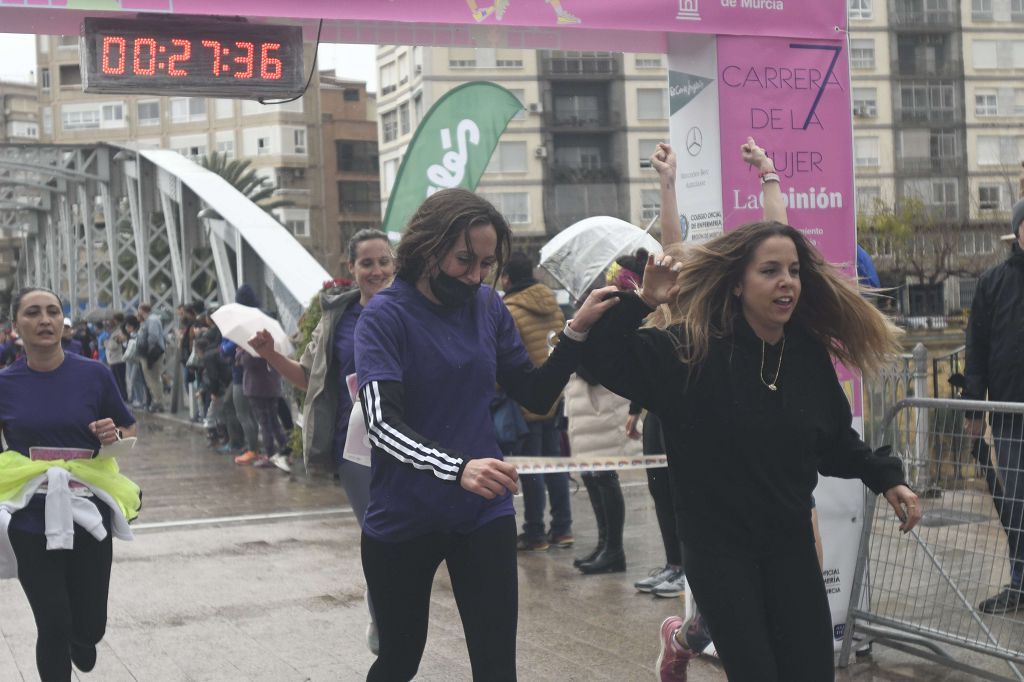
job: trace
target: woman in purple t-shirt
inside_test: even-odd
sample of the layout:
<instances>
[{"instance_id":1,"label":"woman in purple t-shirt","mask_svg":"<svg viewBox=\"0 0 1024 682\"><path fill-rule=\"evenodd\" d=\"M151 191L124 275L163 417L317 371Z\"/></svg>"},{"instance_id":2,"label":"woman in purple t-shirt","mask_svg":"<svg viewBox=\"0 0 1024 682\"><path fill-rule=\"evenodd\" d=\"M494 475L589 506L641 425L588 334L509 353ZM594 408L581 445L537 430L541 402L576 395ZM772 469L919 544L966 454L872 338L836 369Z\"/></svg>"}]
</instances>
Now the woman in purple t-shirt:
<instances>
[{"instance_id":1,"label":"woman in purple t-shirt","mask_svg":"<svg viewBox=\"0 0 1024 682\"><path fill-rule=\"evenodd\" d=\"M111 370L102 363L64 352L60 343L64 317L59 296L45 288L27 288L16 294L10 315L24 343L25 356L0 372L0 425L7 448L29 457L31 447L74 448L95 453L100 447L135 434L135 419L124 403ZM18 577L32 609L37 626L36 662L42 681L70 680L72 662L83 672L91 671L96 662L96 645L105 633L111 560L110 509L103 503L96 504L108 531L105 540L97 541L91 533L75 523L73 550L48 550L44 519L46 494L35 494L27 506L12 515L7 533L18 563Z\"/></svg>"},{"instance_id":2,"label":"woman in purple t-shirt","mask_svg":"<svg viewBox=\"0 0 1024 682\"><path fill-rule=\"evenodd\" d=\"M508 223L490 203L463 189L447 189L428 196L412 218L397 249L397 278L392 286L373 297L360 316L355 333L355 363L372 452L370 499L363 526L361 559L377 617L381 649L367 680L410 680L416 674L426 640L432 579L441 562L446 562L466 636L474 679L495 682L514 680L517 614L516 531L511 495L518 490L516 469L502 460L489 409L498 383L519 403L535 413L546 413L577 366L580 344L564 336L542 367L532 365L509 310L484 280L499 276L511 245ZM615 300L604 303L598 315Z\"/></svg>"}]
</instances>

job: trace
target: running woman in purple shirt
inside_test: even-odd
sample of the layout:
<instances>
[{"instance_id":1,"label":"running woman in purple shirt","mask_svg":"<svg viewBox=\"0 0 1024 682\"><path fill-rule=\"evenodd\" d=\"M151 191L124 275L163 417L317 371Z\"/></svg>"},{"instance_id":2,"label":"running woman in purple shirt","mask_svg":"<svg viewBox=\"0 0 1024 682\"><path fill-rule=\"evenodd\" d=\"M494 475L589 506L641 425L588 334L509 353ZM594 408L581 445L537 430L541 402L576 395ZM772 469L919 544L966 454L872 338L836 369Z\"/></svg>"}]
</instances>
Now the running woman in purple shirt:
<instances>
[{"instance_id":1,"label":"running woman in purple shirt","mask_svg":"<svg viewBox=\"0 0 1024 682\"><path fill-rule=\"evenodd\" d=\"M504 217L489 203L464 189L447 189L428 197L412 218L397 249L398 268L395 283L368 302L356 326L355 347L356 370L373 454L369 505L363 525L362 560L378 623L380 652L367 677L370 682L411 680L416 674L426 641L431 585L440 562L446 562L466 636L474 680L500 682L516 679L515 651L517 619L516 528L511 496L518 489L516 469L502 460L489 410L497 382L518 402L536 413L547 412L577 364L581 344L564 337L542 367L532 365L508 309L484 281L499 276L510 249L510 230Z\"/></svg>"},{"instance_id":2,"label":"running woman in purple shirt","mask_svg":"<svg viewBox=\"0 0 1024 682\"><path fill-rule=\"evenodd\" d=\"M54 292L41 287L20 290L12 302L11 317L24 343L25 356L0 372L0 427L7 448L29 457L30 447L61 447L97 452L99 448L136 433L135 419L121 398L113 373L106 365L63 350L61 340L64 316L60 299ZM73 550L48 550L44 530L45 494L36 494L26 507L12 515L7 533L17 559L19 580L31 606L37 627L36 663L43 682L70 681L72 661L81 672L91 671L96 662L96 645L104 635L107 617L107 601L112 557L109 507L97 502L108 533L102 542L76 523Z\"/></svg>"}]
</instances>

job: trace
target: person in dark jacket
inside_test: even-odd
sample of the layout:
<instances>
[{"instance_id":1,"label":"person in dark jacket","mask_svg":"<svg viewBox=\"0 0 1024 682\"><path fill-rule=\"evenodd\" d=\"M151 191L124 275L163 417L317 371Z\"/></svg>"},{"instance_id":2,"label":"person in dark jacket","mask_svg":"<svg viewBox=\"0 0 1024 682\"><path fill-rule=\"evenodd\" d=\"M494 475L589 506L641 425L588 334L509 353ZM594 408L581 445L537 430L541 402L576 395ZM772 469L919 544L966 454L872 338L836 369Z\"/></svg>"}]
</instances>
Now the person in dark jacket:
<instances>
[{"instance_id":1,"label":"person in dark jacket","mask_svg":"<svg viewBox=\"0 0 1024 682\"><path fill-rule=\"evenodd\" d=\"M674 498L688 581L731 682L816 682L834 678L833 641L829 605L815 549L811 519L811 496L819 475L861 479L874 493L883 493L908 532L922 516L917 496L906 485L900 460L884 451L872 453L853 428L850 404L836 376L831 356L870 375L899 347L897 329L862 297L856 285L828 265L798 230L769 221L746 225L696 248L681 264L669 256L650 257L640 291L627 295L591 326L589 311L616 289L608 287L593 292L565 332L585 337L582 363L604 386L661 417L670 477L681 495ZM692 650L686 648L681 618L671 616L662 624L659 672L662 680L684 680ZM663 328L637 329L652 310L665 303L671 312Z\"/></svg>"},{"instance_id":2,"label":"person in dark jacket","mask_svg":"<svg viewBox=\"0 0 1024 682\"><path fill-rule=\"evenodd\" d=\"M210 445L216 445L225 427L223 415L225 395L231 388L232 380L232 365L220 352L221 335L215 326L193 339L192 350L201 358L200 387L209 403L204 424Z\"/></svg>"},{"instance_id":3,"label":"person in dark jacket","mask_svg":"<svg viewBox=\"0 0 1024 682\"><path fill-rule=\"evenodd\" d=\"M979 279L970 314L967 332L964 399L1006 402L1024 402L1024 270L1024 199L1013 206L1011 226L1016 235L1010 256L1002 263L986 271ZM991 423L997 467L1003 496L995 499L1001 522L1006 532L1011 574L1010 583L1000 592L982 601L978 606L980 612L996 614L1011 613L1024 608L1024 456L1021 451L1024 438L1024 418L1020 415L992 413ZM984 422L981 413L968 413L965 423L966 434L976 438L983 434Z\"/></svg>"},{"instance_id":4,"label":"person in dark jacket","mask_svg":"<svg viewBox=\"0 0 1024 682\"><path fill-rule=\"evenodd\" d=\"M539 367L550 353L548 338L550 333L558 333L564 326L565 320L553 291L533 277L534 265L528 254L517 252L511 255L501 282L505 293L503 299L511 314L532 362ZM574 544L569 488L568 473L522 475L521 481L524 509L523 533L519 536L517 548L526 551L545 551L553 544L557 547L567 548ZM560 456L560 438L556 423L559 401L545 414L537 414L521 408L528 431L514 453L523 456ZM551 524L549 532L545 535L544 510L546 497L550 498Z\"/></svg>"}]
</instances>

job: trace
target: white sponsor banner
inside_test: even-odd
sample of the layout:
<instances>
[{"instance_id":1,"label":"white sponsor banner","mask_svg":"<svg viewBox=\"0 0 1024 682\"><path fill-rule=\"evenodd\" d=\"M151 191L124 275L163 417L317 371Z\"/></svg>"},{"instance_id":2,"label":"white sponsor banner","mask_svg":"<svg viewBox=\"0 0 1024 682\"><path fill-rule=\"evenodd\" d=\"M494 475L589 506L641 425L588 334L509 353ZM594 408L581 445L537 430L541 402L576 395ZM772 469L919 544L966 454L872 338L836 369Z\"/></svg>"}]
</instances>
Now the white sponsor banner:
<instances>
[{"instance_id":1,"label":"white sponsor banner","mask_svg":"<svg viewBox=\"0 0 1024 682\"><path fill-rule=\"evenodd\" d=\"M723 231L719 109L716 38L712 36L670 36L668 42L670 139L677 156L676 194L686 241L702 242L721 235Z\"/></svg>"}]
</instances>

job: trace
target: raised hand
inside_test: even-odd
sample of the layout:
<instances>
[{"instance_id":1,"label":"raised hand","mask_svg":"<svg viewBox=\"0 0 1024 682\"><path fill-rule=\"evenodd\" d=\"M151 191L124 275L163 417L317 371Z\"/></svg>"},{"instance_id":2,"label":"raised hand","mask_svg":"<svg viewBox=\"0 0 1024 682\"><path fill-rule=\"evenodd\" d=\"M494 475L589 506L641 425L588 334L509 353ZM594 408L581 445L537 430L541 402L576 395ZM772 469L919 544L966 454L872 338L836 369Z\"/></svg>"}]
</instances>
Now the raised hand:
<instances>
[{"instance_id":1,"label":"raised hand","mask_svg":"<svg viewBox=\"0 0 1024 682\"><path fill-rule=\"evenodd\" d=\"M678 275L682 268L682 264L674 260L671 256L663 255L656 256L651 254L648 259L643 281L643 288L638 292L642 300L651 307L655 308L659 305L671 302L679 292Z\"/></svg>"},{"instance_id":2,"label":"raised hand","mask_svg":"<svg viewBox=\"0 0 1024 682\"><path fill-rule=\"evenodd\" d=\"M756 144L752 137L748 137L746 141L741 147L741 154L744 161L755 168L760 172L774 172L775 168L772 159L767 156L764 149Z\"/></svg>"},{"instance_id":3,"label":"raised hand","mask_svg":"<svg viewBox=\"0 0 1024 682\"><path fill-rule=\"evenodd\" d=\"M272 336L268 331L264 329L256 333L253 337L248 340L248 343L257 354L262 358L267 359L272 356L275 351L274 346L274 340Z\"/></svg>"},{"instance_id":4,"label":"raised hand","mask_svg":"<svg viewBox=\"0 0 1024 682\"><path fill-rule=\"evenodd\" d=\"M677 161L675 152L669 144L663 143L658 143L650 158L651 165L656 170L663 180L674 181L676 177Z\"/></svg>"}]
</instances>

